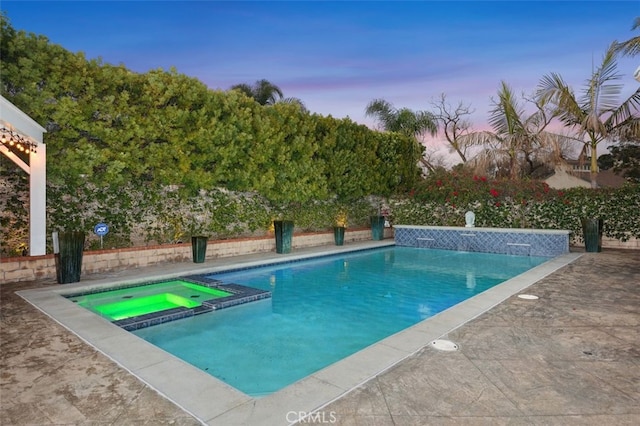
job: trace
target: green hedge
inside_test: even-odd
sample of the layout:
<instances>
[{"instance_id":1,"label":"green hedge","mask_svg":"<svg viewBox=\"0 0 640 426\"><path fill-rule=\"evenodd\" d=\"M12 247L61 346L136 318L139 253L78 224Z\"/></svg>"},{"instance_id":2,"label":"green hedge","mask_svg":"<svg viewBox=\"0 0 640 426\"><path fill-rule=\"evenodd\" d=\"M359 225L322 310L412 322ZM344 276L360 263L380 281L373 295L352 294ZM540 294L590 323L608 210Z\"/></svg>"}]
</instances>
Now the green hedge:
<instances>
[{"instance_id":1,"label":"green hedge","mask_svg":"<svg viewBox=\"0 0 640 426\"><path fill-rule=\"evenodd\" d=\"M274 203L255 193L234 192L221 189L202 191L196 196L185 194L177 188L166 187L155 189L130 185L118 188L97 188L90 184L72 189L65 186L48 184L48 195L62 202L47 205L47 230L77 229L87 232L89 249L100 249L100 240L91 232L97 222L108 222L111 231L103 240L105 249L150 244L164 244L188 240L190 236L200 234L219 239L247 236L266 235L274 219L294 219L296 232L329 230L339 217L346 215L349 227L369 227L369 216L382 210L393 224L464 226L464 213L469 210L475 211L477 227L564 229L573 231L573 242L582 239L580 217L603 217L605 235L622 241L640 237L640 185L628 185L622 188L596 190L579 188L556 192L540 182L523 182L516 184L506 181L499 182L478 178L466 179L452 175L451 180L427 180L424 187L404 195L391 198L387 204L375 196L340 202L335 199L300 203ZM28 240L27 224L24 220L28 215L28 205L19 191L8 191L13 197L0 197L6 203L2 206L2 255L16 256L21 254ZM20 188L25 182L17 181Z\"/></svg>"}]
</instances>

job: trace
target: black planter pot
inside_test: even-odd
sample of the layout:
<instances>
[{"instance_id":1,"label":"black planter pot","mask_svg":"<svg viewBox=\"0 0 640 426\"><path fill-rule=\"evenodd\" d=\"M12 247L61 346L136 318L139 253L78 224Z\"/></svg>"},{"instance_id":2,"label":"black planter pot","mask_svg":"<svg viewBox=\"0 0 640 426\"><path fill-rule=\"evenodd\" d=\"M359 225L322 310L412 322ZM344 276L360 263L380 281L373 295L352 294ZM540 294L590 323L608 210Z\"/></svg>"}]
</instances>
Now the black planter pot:
<instances>
[{"instance_id":1,"label":"black planter pot","mask_svg":"<svg viewBox=\"0 0 640 426\"><path fill-rule=\"evenodd\" d=\"M294 221L274 221L274 225L276 244L276 253L282 254L291 252L292 246L292 242L294 226Z\"/></svg>"},{"instance_id":2,"label":"black planter pot","mask_svg":"<svg viewBox=\"0 0 640 426\"><path fill-rule=\"evenodd\" d=\"M372 240L384 240L384 232L385 216L371 216L371 220Z\"/></svg>"},{"instance_id":3,"label":"black planter pot","mask_svg":"<svg viewBox=\"0 0 640 426\"><path fill-rule=\"evenodd\" d=\"M78 231L66 231L58 233L58 237L59 253L55 255L56 270L57 282L61 284L79 282L80 280L85 239L85 233Z\"/></svg>"},{"instance_id":4,"label":"black planter pot","mask_svg":"<svg viewBox=\"0 0 640 426\"><path fill-rule=\"evenodd\" d=\"M205 261L207 245L208 238L205 236L191 236L192 248L193 263L202 263Z\"/></svg>"},{"instance_id":5,"label":"black planter pot","mask_svg":"<svg viewBox=\"0 0 640 426\"><path fill-rule=\"evenodd\" d=\"M335 245L340 246L342 246L344 243L345 227L334 227L334 235Z\"/></svg>"},{"instance_id":6,"label":"black planter pot","mask_svg":"<svg viewBox=\"0 0 640 426\"><path fill-rule=\"evenodd\" d=\"M583 235L585 243L585 252L602 252L602 246L603 219L595 218L582 218L581 221L583 231Z\"/></svg>"}]
</instances>

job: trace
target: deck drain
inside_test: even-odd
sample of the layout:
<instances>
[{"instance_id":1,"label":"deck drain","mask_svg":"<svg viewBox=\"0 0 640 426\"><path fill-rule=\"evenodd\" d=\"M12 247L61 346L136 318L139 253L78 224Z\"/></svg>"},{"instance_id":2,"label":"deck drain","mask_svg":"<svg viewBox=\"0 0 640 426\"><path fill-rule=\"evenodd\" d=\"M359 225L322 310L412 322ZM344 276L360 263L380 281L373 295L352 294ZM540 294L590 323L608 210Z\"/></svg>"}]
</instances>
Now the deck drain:
<instances>
[{"instance_id":1,"label":"deck drain","mask_svg":"<svg viewBox=\"0 0 640 426\"><path fill-rule=\"evenodd\" d=\"M458 346L458 345L448 340L440 339L438 339L431 342L431 346L436 349L443 351L457 351L459 347Z\"/></svg>"},{"instance_id":2,"label":"deck drain","mask_svg":"<svg viewBox=\"0 0 640 426\"><path fill-rule=\"evenodd\" d=\"M527 294L520 294L516 297L527 300L535 300L539 299L539 297L535 295Z\"/></svg>"}]
</instances>

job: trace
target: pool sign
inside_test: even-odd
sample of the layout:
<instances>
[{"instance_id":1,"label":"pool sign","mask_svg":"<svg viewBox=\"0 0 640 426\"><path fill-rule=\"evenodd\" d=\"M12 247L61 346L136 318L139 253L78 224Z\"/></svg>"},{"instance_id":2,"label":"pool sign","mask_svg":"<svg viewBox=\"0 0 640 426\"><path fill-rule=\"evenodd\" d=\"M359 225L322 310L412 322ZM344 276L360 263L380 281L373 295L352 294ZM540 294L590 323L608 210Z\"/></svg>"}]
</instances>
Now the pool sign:
<instances>
[{"instance_id":1,"label":"pool sign","mask_svg":"<svg viewBox=\"0 0 640 426\"><path fill-rule=\"evenodd\" d=\"M107 224L105 223L98 223L94 228L94 233L99 236L100 236L100 242L101 250L103 247L103 236L107 234L109 232L109 228Z\"/></svg>"},{"instance_id":2,"label":"pool sign","mask_svg":"<svg viewBox=\"0 0 640 426\"><path fill-rule=\"evenodd\" d=\"M109 228L107 224L103 223L98 223L94 228L94 233L97 235L102 237L103 236L109 233Z\"/></svg>"}]
</instances>

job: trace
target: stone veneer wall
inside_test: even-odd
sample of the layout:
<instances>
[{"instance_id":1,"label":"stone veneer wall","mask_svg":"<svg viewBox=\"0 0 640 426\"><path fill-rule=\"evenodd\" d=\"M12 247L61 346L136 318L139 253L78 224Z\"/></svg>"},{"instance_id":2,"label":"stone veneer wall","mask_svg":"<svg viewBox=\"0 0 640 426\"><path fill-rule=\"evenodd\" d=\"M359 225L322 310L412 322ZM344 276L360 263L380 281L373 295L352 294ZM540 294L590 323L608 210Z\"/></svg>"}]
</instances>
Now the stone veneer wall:
<instances>
[{"instance_id":1,"label":"stone veneer wall","mask_svg":"<svg viewBox=\"0 0 640 426\"><path fill-rule=\"evenodd\" d=\"M192 262L192 251L190 243L173 244L106 250L86 251L83 256L82 275L88 275L110 271L116 271L149 266L162 263L183 262ZM0 284L4 283L56 278L55 258L53 254L40 256L18 257L0 259ZM225 240L209 240L206 255L209 259L275 251L275 239L272 235L254 238L244 238ZM293 243L293 249L334 244L334 237L332 232L294 234ZM344 243L359 241L371 240L371 229L362 229L346 230ZM385 238L393 238L393 229L385 229Z\"/></svg>"}]
</instances>

